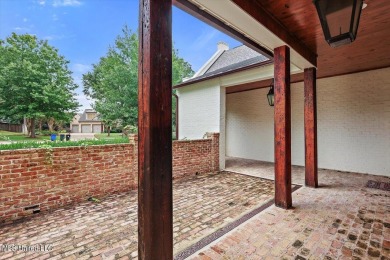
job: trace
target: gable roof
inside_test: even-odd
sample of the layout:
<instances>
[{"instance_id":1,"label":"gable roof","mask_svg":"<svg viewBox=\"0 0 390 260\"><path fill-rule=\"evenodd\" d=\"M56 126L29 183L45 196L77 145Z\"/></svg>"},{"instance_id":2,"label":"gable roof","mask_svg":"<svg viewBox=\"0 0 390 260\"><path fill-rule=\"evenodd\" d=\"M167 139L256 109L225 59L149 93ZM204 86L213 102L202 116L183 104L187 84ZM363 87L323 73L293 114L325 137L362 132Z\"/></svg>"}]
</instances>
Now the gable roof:
<instances>
[{"instance_id":1,"label":"gable roof","mask_svg":"<svg viewBox=\"0 0 390 260\"><path fill-rule=\"evenodd\" d=\"M92 119L87 119L87 114L90 113L98 113L95 110L91 109L85 109L85 111L81 114L79 120L77 121L82 122L86 122L86 121L90 122L92 121L96 122L100 122L101 121L98 114L96 114L96 116Z\"/></svg>"},{"instance_id":2,"label":"gable roof","mask_svg":"<svg viewBox=\"0 0 390 260\"><path fill-rule=\"evenodd\" d=\"M251 65L251 64L268 60L266 57L249 48L244 45L242 45L235 48L228 50L224 51L222 54L212 65L205 73L204 75L212 73L216 71L220 71L229 70L235 67L241 67L245 65Z\"/></svg>"},{"instance_id":3,"label":"gable roof","mask_svg":"<svg viewBox=\"0 0 390 260\"><path fill-rule=\"evenodd\" d=\"M175 88L184 86L200 81L231 73L241 70L247 69L268 64L273 61L263 55L258 53L255 51L244 45L242 45L232 49L226 50L221 54L219 56L209 68L205 72L201 74L197 73L193 77L174 87Z\"/></svg>"}]
</instances>

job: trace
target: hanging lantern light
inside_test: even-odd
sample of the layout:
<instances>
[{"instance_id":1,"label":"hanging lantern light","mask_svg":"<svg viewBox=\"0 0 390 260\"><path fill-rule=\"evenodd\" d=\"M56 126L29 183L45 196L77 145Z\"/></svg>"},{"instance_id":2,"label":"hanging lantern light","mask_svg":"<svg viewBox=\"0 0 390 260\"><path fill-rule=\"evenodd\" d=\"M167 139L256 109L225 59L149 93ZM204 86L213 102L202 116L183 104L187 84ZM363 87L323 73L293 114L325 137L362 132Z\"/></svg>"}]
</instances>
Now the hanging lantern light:
<instances>
[{"instance_id":1,"label":"hanging lantern light","mask_svg":"<svg viewBox=\"0 0 390 260\"><path fill-rule=\"evenodd\" d=\"M343 45L348 44L352 42L356 39L361 11L363 6L363 0L313 0L316 7L319 17L324 34L326 40L331 47L337 47Z\"/></svg>"},{"instance_id":2,"label":"hanging lantern light","mask_svg":"<svg viewBox=\"0 0 390 260\"><path fill-rule=\"evenodd\" d=\"M274 106L274 79L272 79L272 82L270 86L270 89L267 95L268 102L270 106Z\"/></svg>"}]
</instances>

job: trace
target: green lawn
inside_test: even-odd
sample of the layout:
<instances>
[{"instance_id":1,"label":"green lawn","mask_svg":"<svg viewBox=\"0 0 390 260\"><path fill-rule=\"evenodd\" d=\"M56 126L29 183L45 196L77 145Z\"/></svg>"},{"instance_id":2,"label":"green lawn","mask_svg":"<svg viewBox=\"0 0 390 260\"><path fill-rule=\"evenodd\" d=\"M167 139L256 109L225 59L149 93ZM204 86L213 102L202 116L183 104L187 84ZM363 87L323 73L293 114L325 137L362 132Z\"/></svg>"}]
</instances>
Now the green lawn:
<instances>
[{"instance_id":1,"label":"green lawn","mask_svg":"<svg viewBox=\"0 0 390 260\"><path fill-rule=\"evenodd\" d=\"M20 133L11 132L0 130L0 135L8 135L6 136L11 135L20 135Z\"/></svg>"},{"instance_id":2,"label":"green lawn","mask_svg":"<svg viewBox=\"0 0 390 260\"><path fill-rule=\"evenodd\" d=\"M101 134L97 134L93 135L99 140L109 140L124 139L124 138L126 139L127 137L123 135L123 136L122 138L122 133L111 133L110 136L107 136L107 133L102 133Z\"/></svg>"},{"instance_id":3,"label":"green lawn","mask_svg":"<svg viewBox=\"0 0 390 260\"><path fill-rule=\"evenodd\" d=\"M21 133L17 133L5 131L0 130L0 141L4 141L23 142L34 142L46 140L50 140L50 136L38 136L35 138L31 138Z\"/></svg>"},{"instance_id":4,"label":"green lawn","mask_svg":"<svg viewBox=\"0 0 390 260\"><path fill-rule=\"evenodd\" d=\"M23 142L34 142L46 140L50 140L50 136L43 136L37 135L37 137L35 138L31 138L27 136L20 133L9 132L7 131L1 131L0 129L0 141L4 141ZM118 140L125 139L128 137L123 136L122 138L122 133L111 133L109 137L108 138L107 133L104 133L100 134L95 134L95 138L99 140ZM57 139L59 139L59 135L58 134Z\"/></svg>"},{"instance_id":5,"label":"green lawn","mask_svg":"<svg viewBox=\"0 0 390 260\"><path fill-rule=\"evenodd\" d=\"M105 136L108 134L98 134L94 136L99 140L89 140L67 141L59 141L59 137L57 135L57 140L54 142L50 142L50 136L38 136L34 139L26 136L22 134L5 131L0 131L0 141L12 141L4 144L0 144L0 150L30 149L31 148L46 148L48 149L54 147L82 146L97 145L113 144L117 144L128 143L128 138L122 138L122 134L113 134L109 137Z\"/></svg>"},{"instance_id":6,"label":"green lawn","mask_svg":"<svg viewBox=\"0 0 390 260\"><path fill-rule=\"evenodd\" d=\"M97 134L93 135L99 140L115 140L125 138L124 134L122 138L122 133L111 133L109 138L107 135L107 133L103 133L101 134ZM172 140L176 140L176 134L174 131L172 134Z\"/></svg>"}]
</instances>

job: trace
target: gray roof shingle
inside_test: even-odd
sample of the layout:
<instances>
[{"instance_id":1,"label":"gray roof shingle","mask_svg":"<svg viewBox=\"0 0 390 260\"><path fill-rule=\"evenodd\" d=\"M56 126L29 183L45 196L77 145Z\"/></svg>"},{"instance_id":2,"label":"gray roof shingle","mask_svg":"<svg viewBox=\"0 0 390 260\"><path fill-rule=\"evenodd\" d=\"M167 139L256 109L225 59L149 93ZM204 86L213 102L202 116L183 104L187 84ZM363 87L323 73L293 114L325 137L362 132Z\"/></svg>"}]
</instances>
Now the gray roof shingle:
<instances>
[{"instance_id":1,"label":"gray roof shingle","mask_svg":"<svg viewBox=\"0 0 390 260\"><path fill-rule=\"evenodd\" d=\"M239 69L251 66L251 65L260 64L269 60L268 58L247 47L244 45L228 50L221 54L221 55L214 63L204 74L194 78L191 78L183 83L187 85L192 82L197 81L222 74Z\"/></svg>"},{"instance_id":2,"label":"gray roof shingle","mask_svg":"<svg viewBox=\"0 0 390 260\"><path fill-rule=\"evenodd\" d=\"M203 75L209 74L213 73L217 71L222 71L226 70L227 71L232 69L232 65L236 65L237 69L243 66L243 64L250 63L246 65L251 65L257 62L267 61L268 59L264 56L251 49L244 45L242 45L235 48L225 51ZM251 59L252 63L248 61Z\"/></svg>"}]
</instances>

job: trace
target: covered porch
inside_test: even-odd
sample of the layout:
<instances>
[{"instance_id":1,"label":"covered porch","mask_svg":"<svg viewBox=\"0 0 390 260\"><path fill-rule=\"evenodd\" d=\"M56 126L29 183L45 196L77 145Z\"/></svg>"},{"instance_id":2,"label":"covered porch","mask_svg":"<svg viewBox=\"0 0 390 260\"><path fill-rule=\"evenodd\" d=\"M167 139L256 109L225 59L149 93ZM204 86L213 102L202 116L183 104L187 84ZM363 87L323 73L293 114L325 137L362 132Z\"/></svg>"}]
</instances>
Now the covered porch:
<instances>
[{"instance_id":1,"label":"covered porch","mask_svg":"<svg viewBox=\"0 0 390 260\"><path fill-rule=\"evenodd\" d=\"M234 37L270 59L273 64L272 69L264 69L259 77L248 78L246 84L235 85L236 92L269 87L270 79L274 79L275 102L274 111L274 152L275 206L256 216L244 226L235 231L231 237L227 236L208 250L197 254L200 259L240 258L281 257L304 259L311 254L314 259L324 257L335 258L362 257L366 256L388 258L388 204L387 191L364 188L370 180L388 182L388 177L350 173L340 173L336 170L325 170L323 184L319 183L317 144L317 78L326 78L390 67L390 57L382 58L387 49L385 42L390 39L390 34L386 28L386 12L390 7L385 1L373 2L362 18L361 31L369 31L382 40L377 41L368 33L359 35L359 40L344 48L332 49L324 40L320 24L314 6L304 2L292 1L288 3L277 1L236 0L223 2L200 0L175 0L175 5ZM170 127L172 122L170 117L171 97L170 87L171 71L171 1L156 2L144 0L141 4L140 31L140 100L139 201L139 256L143 259L173 259L172 244L172 200ZM290 86L291 82L303 82L304 88L304 179L305 186L301 192L292 193L291 164L291 103ZM224 108L226 91L221 88L219 103ZM224 110L219 111L218 120L225 120ZM224 137L224 123L219 123L220 131ZM220 159L221 168L225 168L223 154ZM225 151L225 143L220 142L220 151ZM324 241L321 248L317 248L318 241ZM309 245L304 248L306 237ZM388 187L382 183L377 187ZM153 212L162 212L158 216ZM367 46L374 46L369 51Z\"/></svg>"}]
</instances>

